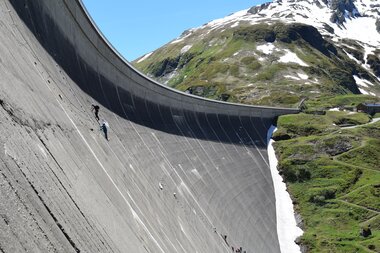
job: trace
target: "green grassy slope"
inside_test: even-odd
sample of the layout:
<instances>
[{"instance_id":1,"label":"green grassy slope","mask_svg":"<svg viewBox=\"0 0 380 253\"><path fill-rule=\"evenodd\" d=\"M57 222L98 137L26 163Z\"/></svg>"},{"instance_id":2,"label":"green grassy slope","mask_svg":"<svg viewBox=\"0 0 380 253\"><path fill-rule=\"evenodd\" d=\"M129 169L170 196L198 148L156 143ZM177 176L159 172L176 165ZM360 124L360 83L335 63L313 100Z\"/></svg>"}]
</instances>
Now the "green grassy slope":
<instances>
[{"instance_id":1,"label":"green grassy slope","mask_svg":"<svg viewBox=\"0 0 380 253\"><path fill-rule=\"evenodd\" d=\"M289 191L296 205L296 209L301 215L303 219L303 228L305 232L300 241L310 252L380 252L380 122L360 126L369 121L369 116L363 113L357 113L328 111L325 115L314 115L306 114L280 116L278 122L278 130L274 135L276 153L279 159L279 170L287 183ZM371 225L373 235L366 238L358 235L362 228ZM347 121L359 127L353 128L340 127L337 123ZM336 101L332 106L337 106L344 98L331 98ZM313 105L317 105L317 101L312 101ZM317 107L322 107L320 103Z\"/></svg>"}]
</instances>

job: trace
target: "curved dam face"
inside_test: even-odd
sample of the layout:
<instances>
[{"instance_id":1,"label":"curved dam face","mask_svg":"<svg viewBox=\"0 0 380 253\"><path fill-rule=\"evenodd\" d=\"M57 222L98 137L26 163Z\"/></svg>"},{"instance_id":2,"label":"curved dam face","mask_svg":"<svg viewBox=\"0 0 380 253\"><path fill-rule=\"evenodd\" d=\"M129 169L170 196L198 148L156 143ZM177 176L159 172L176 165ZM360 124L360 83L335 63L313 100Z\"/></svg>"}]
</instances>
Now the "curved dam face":
<instances>
[{"instance_id":1,"label":"curved dam face","mask_svg":"<svg viewBox=\"0 0 380 253\"><path fill-rule=\"evenodd\" d=\"M244 106L208 100L178 92L154 82L131 67L107 42L90 19L81 2L74 0L0 0L0 205L0 252L211 252L232 252L231 247L241 247L248 252L280 252L277 234L274 190L266 154L266 133L276 117L283 114L298 113L295 109ZM100 105L100 118L107 120L110 126L108 130L109 141L105 140L91 109L91 103Z\"/></svg>"}]
</instances>

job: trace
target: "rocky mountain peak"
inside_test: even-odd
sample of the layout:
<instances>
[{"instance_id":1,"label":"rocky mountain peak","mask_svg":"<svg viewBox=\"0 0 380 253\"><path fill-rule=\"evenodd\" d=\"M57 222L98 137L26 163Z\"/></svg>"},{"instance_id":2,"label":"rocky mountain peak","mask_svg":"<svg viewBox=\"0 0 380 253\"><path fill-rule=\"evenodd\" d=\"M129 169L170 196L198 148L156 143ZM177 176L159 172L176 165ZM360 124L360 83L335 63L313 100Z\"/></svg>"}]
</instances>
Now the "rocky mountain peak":
<instances>
[{"instance_id":1,"label":"rocky mountain peak","mask_svg":"<svg viewBox=\"0 0 380 253\"><path fill-rule=\"evenodd\" d=\"M257 14L261 15L263 10L272 10L276 6L281 6L285 7L287 6L291 9L298 10L302 9L302 6L306 7L306 5L312 5L321 9L325 9L329 12L330 16L329 18L330 22L340 25L342 25L349 19L363 16L364 17L372 17L380 21L380 3L375 0L276 0L271 3L265 3L261 5L252 7L247 12L254 15Z\"/></svg>"}]
</instances>

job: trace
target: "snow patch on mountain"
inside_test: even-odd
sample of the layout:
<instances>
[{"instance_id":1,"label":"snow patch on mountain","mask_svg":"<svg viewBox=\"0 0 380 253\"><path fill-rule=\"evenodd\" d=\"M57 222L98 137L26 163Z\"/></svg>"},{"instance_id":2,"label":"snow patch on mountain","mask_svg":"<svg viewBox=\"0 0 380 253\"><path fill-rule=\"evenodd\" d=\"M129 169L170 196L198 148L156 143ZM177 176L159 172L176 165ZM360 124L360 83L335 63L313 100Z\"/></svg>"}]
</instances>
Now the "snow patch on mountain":
<instances>
[{"instance_id":1,"label":"snow patch on mountain","mask_svg":"<svg viewBox=\"0 0 380 253\"><path fill-rule=\"evenodd\" d=\"M237 22L232 25L231 24L231 28L238 27L240 23L241 22Z\"/></svg>"},{"instance_id":2,"label":"snow patch on mountain","mask_svg":"<svg viewBox=\"0 0 380 253\"><path fill-rule=\"evenodd\" d=\"M244 9L246 10L239 11L228 16L220 19L217 19L206 24L207 25L201 26L203 27L207 26L207 27L211 28L211 30L219 28L228 24L235 23L239 21L243 21L244 20L244 16L247 16L248 9Z\"/></svg>"},{"instance_id":3,"label":"snow patch on mountain","mask_svg":"<svg viewBox=\"0 0 380 253\"><path fill-rule=\"evenodd\" d=\"M188 37L191 36L196 29L190 29L186 31L180 36L174 40L169 43L172 44L178 43L184 40Z\"/></svg>"},{"instance_id":4,"label":"snow patch on mountain","mask_svg":"<svg viewBox=\"0 0 380 253\"><path fill-rule=\"evenodd\" d=\"M300 77L296 77L291 75L285 75L284 77L289 79L298 80L298 81L302 79L298 78Z\"/></svg>"},{"instance_id":5,"label":"snow patch on mountain","mask_svg":"<svg viewBox=\"0 0 380 253\"><path fill-rule=\"evenodd\" d=\"M138 60L137 63L139 63L143 61L149 57L153 52L151 52L146 54Z\"/></svg>"},{"instance_id":6,"label":"snow patch on mountain","mask_svg":"<svg viewBox=\"0 0 380 253\"><path fill-rule=\"evenodd\" d=\"M336 35L342 38L347 38L356 40L374 45L380 45L380 34L376 30L376 20L371 17L356 17L358 18L347 19L344 25L347 29L341 28L343 29L334 29Z\"/></svg>"},{"instance_id":7,"label":"snow patch on mountain","mask_svg":"<svg viewBox=\"0 0 380 253\"><path fill-rule=\"evenodd\" d=\"M258 60L262 62L266 60L264 57L259 57Z\"/></svg>"},{"instance_id":8,"label":"snow patch on mountain","mask_svg":"<svg viewBox=\"0 0 380 253\"><path fill-rule=\"evenodd\" d=\"M298 64L302 66L308 67L309 65L307 64L299 58L296 54L292 52L288 49L284 49L282 50L278 48L272 43L268 43L260 45L259 45L255 48L259 51L265 54L266 55L271 55L275 52L284 54L278 59L279 62L286 63L294 63ZM263 57L261 57L257 60L262 61L263 61L267 60Z\"/></svg>"},{"instance_id":9,"label":"snow patch on mountain","mask_svg":"<svg viewBox=\"0 0 380 253\"><path fill-rule=\"evenodd\" d=\"M297 74L302 80L306 80L310 77L308 75L300 73L297 73Z\"/></svg>"},{"instance_id":10,"label":"snow patch on mountain","mask_svg":"<svg viewBox=\"0 0 380 253\"><path fill-rule=\"evenodd\" d=\"M358 87L358 88L361 93L361 94L368 95L369 95L369 92L368 92L362 88Z\"/></svg>"},{"instance_id":11,"label":"snow patch on mountain","mask_svg":"<svg viewBox=\"0 0 380 253\"><path fill-rule=\"evenodd\" d=\"M272 54L272 53L275 48L276 47L272 44L274 43L269 43L261 45L260 45L256 47L256 49L264 53L265 54Z\"/></svg>"},{"instance_id":12,"label":"snow patch on mountain","mask_svg":"<svg viewBox=\"0 0 380 253\"><path fill-rule=\"evenodd\" d=\"M305 80L309 79L309 76L305 74L301 73L297 73L297 76L290 75L286 75L283 77L287 78L300 81L301 80ZM310 82L306 82L305 84L311 84Z\"/></svg>"},{"instance_id":13,"label":"snow patch on mountain","mask_svg":"<svg viewBox=\"0 0 380 253\"><path fill-rule=\"evenodd\" d=\"M361 65L362 63L351 54L344 50L343 50L350 59L354 61L358 64Z\"/></svg>"},{"instance_id":14,"label":"snow patch on mountain","mask_svg":"<svg viewBox=\"0 0 380 253\"><path fill-rule=\"evenodd\" d=\"M183 47L180 52L182 53L180 54L182 54L186 53L190 48L191 50L192 45L187 45Z\"/></svg>"},{"instance_id":15,"label":"snow patch on mountain","mask_svg":"<svg viewBox=\"0 0 380 253\"><path fill-rule=\"evenodd\" d=\"M171 44L175 44L180 42L184 40L186 37L181 37L183 38L178 38L174 40L171 42L169 43Z\"/></svg>"},{"instance_id":16,"label":"snow patch on mountain","mask_svg":"<svg viewBox=\"0 0 380 253\"><path fill-rule=\"evenodd\" d=\"M356 83L361 87L369 88L367 87L372 86L373 86L373 83L372 83L367 80L361 78L356 75L353 75L353 79L354 78Z\"/></svg>"},{"instance_id":17,"label":"snow patch on mountain","mask_svg":"<svg viewBox=\"0 0 380 253\"><path fill-rule=\"evenodd\" d=\"M367 58L369 54L372 54L375 49L375 48L366 44L362 44L362 45L364 48L364 59L365 63L367 63ZM367 67L369 68L369 65L366 64Z\"/></svg>"},{"instance_id":18,"label":"snow patch on mountain","mask_svg":"<svg viewBox=\"0 0 380 253\"><path fill-rule=\"evenodd\" d=\"M294 63L298 64L302 66L308 67L309 65L304 62L294 53L287 49L285 49L285 55L281 56L279 60L280 62L285 63Z\"/></svg>"}]
</instances>

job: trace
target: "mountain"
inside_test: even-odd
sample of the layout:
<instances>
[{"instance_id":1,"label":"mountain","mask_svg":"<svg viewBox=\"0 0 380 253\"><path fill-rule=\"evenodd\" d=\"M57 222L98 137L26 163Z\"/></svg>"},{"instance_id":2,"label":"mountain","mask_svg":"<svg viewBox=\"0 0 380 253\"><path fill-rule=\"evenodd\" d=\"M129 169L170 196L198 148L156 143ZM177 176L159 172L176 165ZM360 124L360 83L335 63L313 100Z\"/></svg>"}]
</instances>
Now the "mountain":
<instances>
[{"instance_id":1,"label":"mountain","mask_svg":"<svg viewBox=\"0 0 380 253\"><path fill-rule=\"evenodd\" d=\"M380 5L377 0L278 0L235 13L224 18L212 21L197 28L186 30L181 36L160 48L134 61L133 64L144 73L160 82L183 91L190 90L192 94L220 100L250 104L296 107L302 99L308 98L312 99L339 94L365 94L375 96L380 96Z\"/></svg>"}]
</instances>

